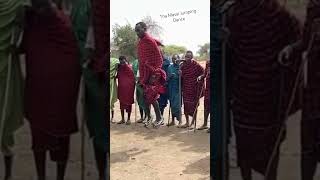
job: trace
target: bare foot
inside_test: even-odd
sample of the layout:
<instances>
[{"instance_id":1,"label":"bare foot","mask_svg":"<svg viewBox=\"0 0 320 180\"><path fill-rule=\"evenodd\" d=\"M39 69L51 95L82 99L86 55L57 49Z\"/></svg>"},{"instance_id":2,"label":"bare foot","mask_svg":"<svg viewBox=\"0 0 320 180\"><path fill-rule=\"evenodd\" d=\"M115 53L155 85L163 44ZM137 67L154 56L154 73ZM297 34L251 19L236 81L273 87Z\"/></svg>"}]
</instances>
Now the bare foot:
<instances>
[{"instance_id":1,"label":"bare foot","mask_svg":"<svg viewBox=\"0 0 320 180\"><path fill-rule=\"evenodd\" d=\"M137 123L143 123L144 119L143 120L142 118L138 120Z\"/></svg>"},{"instance_id":2,"label":"bare foot","mask_svg":"<svg viewBox=\"0 0 320 180\"><path fill-rule=\"evenodd\" d=\"M204 130L209 128L205 125L204 125L199 128L197 129L200 130Z\"/></svg>"},{"instance_id":3,"label":"bare foot","mask_svg":"<svg viewBox=\"0 0 320 180\"><path fill-rule=\"evenodd\" d=\"M167 126L175 126L176 125L174 119L171 123L167 124Z\"/></svg>"},{"instance_id":4,"label":"bare foot","mask_svg":"<svg viewBox=\"0 0 320 180\"><path fill-rule=\"evenodd\" d=\"M185 124L180 126L180 128L186 128L190 127L188 123Z\"/></svg>"},{"instance_id":5,"label":"bare foot","mask_svg":"<svg viewBox=\"0 0 320 180\"><path fill-rule=\"evenodd\" d=\"M116 124L124 124L125 122L125 120L121 120L121 121Z\"/></svg>"}]
</instances>

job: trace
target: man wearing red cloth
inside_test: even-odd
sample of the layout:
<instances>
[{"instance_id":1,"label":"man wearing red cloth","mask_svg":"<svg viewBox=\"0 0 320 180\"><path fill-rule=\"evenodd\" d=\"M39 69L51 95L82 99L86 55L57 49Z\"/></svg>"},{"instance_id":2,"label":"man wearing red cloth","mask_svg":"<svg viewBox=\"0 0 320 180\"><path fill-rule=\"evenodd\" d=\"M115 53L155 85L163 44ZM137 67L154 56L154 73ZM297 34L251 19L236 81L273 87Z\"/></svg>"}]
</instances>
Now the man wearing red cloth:
<instances>
[{"instance_id":1,"label":"man wearing red cloth","mask_svg":"<svg viewBox=\"0 0 320 180\"><path fill-rule=\"evenodd\" d=\"M202 75L198 77L198 81L206 80L205 84L204 99L204 124L197 130L201 130L208 129L208 123L207 125L209 115L210 113L210 60L207 60L205 69L205 73Z\"/></svg>"},{"instance_id":2,"label":"man wearing red cloth","mask_svg":"<svg viewBox=\"0 0 320 180\"><path fill-rule=\"evenodd\" d=\"M191 126L195 123L197 115L197 110L199 103L198 104L199 99L203 96L202 90L203 86L203 82L198 80L198 77L204 74L204 68L197 62L193 59L193 52L191 51L187 51L185 56L186 62L182 64L181 70L182 72L182 91L184 107L184 112L186 119L186 124L182 126L181 127L181 128L185 128L190 127L189 120L189 116L192 116L192 119Z\"/></svg>"},{"instance_id":3,"label":"man wearing red cloth","mask_svg":"<svg viewBox=\"0 0 320 180\"><path fill-rule=\"evenodd\" d=\"M22 49L26 56L26 75L27 73L25 88L25 116L30 124L32 139L32 145L36 166L38 178L40 180L46 179L46 152L49 151L52 160L57 162L57 180L63 180L69 155L70 135L78 131L77 122L76 106L78 97L80 78L80 74L79 53L76 40L69 19L55 5L51 0L32 0L32 9L26 13L26 26L22 45Z\"/></svg>"},{"instance_id":4,"label":"man wearing red cloth","mask_svg":"<svg viewBox=\"0 0 320 180\"><path fill-rule=\"evenodd\" d=\"M152 123L152 117L150 113L150 105L152 104L154 108L156 116L156 121L152 124L157 127L163 123L163 118L160 111L159 104L157 100L160 96L160 93L164 93L164 87L166 76L165 72L161 69L163 61L161 53L156 40L150 36L147 32L147 26L144 22L140 22L135 25L135 30L139 39L138 48L139 70L140 76L139 80L138 85L143 87L144 95L144 100L146 105L146 109L147 121L144 123L147 127L151 121Z\"/></svg>"},{"instance_id":5,"label":"man wearing red cloth","mask_svg":"<svg viewBox=\"0 0 320 180\"><path fill-rule=\"evenodd\" d=\"M120 102L121 115L122 119L118 124L122 124L125 123L124 116L124 111L126 110L128 114L128 119L126 123L128 126L131 122L130 121L130 117L132 109L132 105L134 101L135 79L133 71L131 66L129 65L125 56L120 56L119 61L120 59L120 64L118 70L117 79L118 77L118 98Z\"/></svg>"}]
</instances>

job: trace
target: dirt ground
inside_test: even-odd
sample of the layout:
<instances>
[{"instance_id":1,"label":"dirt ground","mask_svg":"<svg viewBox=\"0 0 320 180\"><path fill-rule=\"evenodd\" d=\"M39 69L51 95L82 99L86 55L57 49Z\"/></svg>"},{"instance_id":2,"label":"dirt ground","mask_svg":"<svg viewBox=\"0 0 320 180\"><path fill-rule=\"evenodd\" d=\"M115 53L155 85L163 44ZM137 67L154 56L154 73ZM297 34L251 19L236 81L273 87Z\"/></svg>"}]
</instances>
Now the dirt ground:
<instances>
[{"instance_id":1,"label":"dirt ground","mask_svg":"<svg viewBox=\"0 0 320 180\"><path fill-rule=\"evenodd\" d=\"M173 180L209 180L210 166L210 135L205 131L193 131L172 127L163 126L158 129L146 128L141 124L132 123L131 125L125 125L111 124L111 179L114 180ZM203 122L203 97L199 108L197 126L200 127ZM115 121L120 121L121 117L118 103L116 103L115 110ZM131 122L135 121L135 109L133 105L132 111ZM168 115L168 108L166 108L164 116L165 122L167 125ZM140 115L137 115L136 119L140 119ZM137 114L140 112L137 107Z\"/></svg>"}]
</instances>

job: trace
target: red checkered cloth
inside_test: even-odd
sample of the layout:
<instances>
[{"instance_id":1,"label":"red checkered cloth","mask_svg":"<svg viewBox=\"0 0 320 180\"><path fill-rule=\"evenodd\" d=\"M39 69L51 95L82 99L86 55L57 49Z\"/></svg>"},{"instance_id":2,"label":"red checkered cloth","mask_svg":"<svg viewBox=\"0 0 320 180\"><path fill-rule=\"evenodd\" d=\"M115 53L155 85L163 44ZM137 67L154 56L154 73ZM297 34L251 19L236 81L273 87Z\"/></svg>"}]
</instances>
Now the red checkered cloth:
<instances>
[{"instance_id":1,"label":"red checkered cloth","mask_svg":"<svg viewBox=\"0 0 320 180\"><path fill-rule=\"evenodd\" d=\"M95 50L92 65L93 68L96 73L103 73L106 71L107 65L107 61L108 41L109 36L108 33L108 24L109 26L107 19L109 18L108 16L107 5L108 1L104 0L91 0L93 13L93 23L95 42Z\"/></svg>"},{"instance_id":2,"label":"red checkered cloth","mask_svg":"<svg viewBox=\"0 0 320 180\"><path fill-rule=\"evenodd\" d=\"M127 111L129 106L130 108L131 106L134 102L134 95L135 83L135 79L133 71L130 65L126 64L121 64L119 67L117 76L118 80L118 98L120 102L121 107L127 107L127 108L121 108L123 109L127 109Z\"/></svg>"},{"instance_id":3,"label":"red checkered cloth","mask_svg":"<svg viewBox=\"0 0 320 180\"><path fill-rule=\"evenodd\" d=\"M145 84L149 81L150 76L155 70L160 68L161 69L163 61L161 53L156 40L149 35L147 34L139 41L138 46L138 50L139 68L140 78L139 80L141 84Z\"/></svg>"},{"instance_id":4,"label":"red checkered cloth","mask_svg":"<svg viewBox=\"0 0 320 180\"><path fill-rule=\"evenodd\" d=\"M208 112L210 109L210 62L209 60L206 64L205 72L206 82L206 86L204 96L204 107Z\"/></svg>"},{"instance_id":5,"label":"red checkered cloth","mask_svg":"<svg viewBox=\"0 0 320 180\"><path fill-rule=\"evenodd\" d=\"M188 62L184 63L181 67L182 75L182 89L184 108L184 113L187 115L193 115L194 112L197 107L196 107L199 100L199 97L203 97L203 91L200 95L201 90L203 87L203 81L197 82L197 78L200 76L204 74L204 69L199 63L194 60L190 61L192 62Z\"/></svg>"},{"instance_id":6,"label":"red checkered cloth","mask_svg":"<svg viewBox=\"0 0 320 180\"><path fill-rule=\"evenodd\" d=\"M148 105L152 104L161 96L159 95L165 93L165 87L164 85L166 81L166 76L165 72L161 69L157 69L152 73L148 83L143 86L144 92L145 103Z\"/></svg>"}]
</instances>

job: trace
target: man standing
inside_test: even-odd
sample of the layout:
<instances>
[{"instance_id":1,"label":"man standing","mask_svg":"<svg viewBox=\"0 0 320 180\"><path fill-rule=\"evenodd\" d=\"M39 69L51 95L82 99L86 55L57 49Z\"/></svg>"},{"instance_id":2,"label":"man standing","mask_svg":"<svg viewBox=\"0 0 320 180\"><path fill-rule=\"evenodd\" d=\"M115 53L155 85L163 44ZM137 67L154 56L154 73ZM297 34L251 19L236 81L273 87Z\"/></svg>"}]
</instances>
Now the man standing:
<instances>
[{"instance_id":1,"label":"man standing","mask_svg":"<svg viewBox=\"0 0 320 180\"><path fill-rule=\"evenodd\" d=\"M160 98L158 99L160 110L160 111L163 117L164 111L164 110L166 107L168 103L168 98L167 83L166 85L166 89L165 93L161 94L160 93ZM162 70L166 73L166 76L168 76L168 68L170 64L170 60L169 59L165 57L164 51L161 48L161 52L163 60Z\"/></svg>"},{"instance_id":2,"label":"man standing","mask_svg":"<svg viewBox=\"0 0 320 180\"><path fill-rule=\"evenodd\" d=\"M118 98L120 102L120 107L122 120L117 124L121 124L126 123L127 125L131 124L130 117L132 109L132 105L134 101L135 80L133 71L130 65L129 65L125 56L120 56L119 61L120 59L120 64L118 69L118 73L117 77L118 81ZM124 115L124 111L126 110L128 114L128 118L126 122L125 123Z\"/></svg>"},{"instance_id":3,"label":"man standing","mask_svg":"<svg viewBox=\"0 0 320 180\"><path fill-rule=\"evenodd\" d=\"M118 67L120 63L120 61L118 59L114 58L110 58L110 91L110 102L111 118L111 122L113 122L114 114L114 105L117 100L118 97L117 92L117 86L116 79L117 75Z\"/></svg>"},{"instance_id":4,"label":"man standing","mask_svg":"<svg viewBox=\"0 0 320 180\"><path fill-rule=\"evenodd\" d=\"M282 103L284 99L279 99L286 95L280 93L281 89L281 72L283 71L277 63L277 56L281 49L291 41L293 42L299 37L299 25L297 19L280 6L279 2L275 0L261 0L257 1L247 0L242 1L237 1L231 10L232 14L228 17L228 23L230 30L230 39L232 51L232 59L230 63L232 66L232 76L231 80L233 123L235 132L237 148L237 158L243 180L252 180L252 169L263 175L270 180L276 180L279 157L279 147L274 145L280 136L284 140L285 136L279 133L283 125L284 116L284 107ZM270 155L275 151L275 156Z\"/></svg>"},{"instance_id":5,"label":"man standing","mask_svg":"<svg viewBox=\"0 0 320 180\"><path fill-rule=\"evenodd\" d=\"M19 57L15 50L18 44L18 40L21 35L24 15L23 6L23 1L19 0L5 0L0 2L0 10L1 8L0 17L1 20L0 25L0 32L1 36L0 41L0 149L4 156L4 169L5 167L4 179L7 180L11 178L13 155L12 148L15 142L14 137L15 132L23 125L23 83L21 70L20 66Z\"/></svg>"},{"instance_id":6,"label":"man standing","mask_svg":"<svg viewBox=\"0 0 320 180\"><path fill-rule=\"evenodd\" d=\"M173 64L170 64L168 68L168 74L167 72L168 79L167 77L168 88L167 90L170 103L172 118L172 120L170 124L167 125L170 126L174 126L175 124L175 117L179 122L179 127L181 124L181 110L182 102L180 80L181 75L180 68L180 60L178 55L174 55L173 54L172 59Z\"/></svg>"},{"instance_id":7,"label":"man standing","mask_svg":"<svg viewBox=\"0 0 320 180\"><path fill-rule=\"evenodd\" d=\"M94 22L98 21L103 22L107 10L103 6L107 5L102 2L95 1L100 4L92 4L91 1L84 0L80 0L76 2L73 2L72 6L71 17L73 24L73 28L77 38L81 56L79 60L82 66L83 79L84 81L85 101L84 108L86 121L90 136L92 139L95 158L100 180L106 179L107 163L107 151L108 147L107 136L107 122L105 119L106 116L104 87L105 83L105 70L107 61L106 52L107 52L106 48L98 47L101 42L96 42L96 36L100 35L102 39L100 41L105 42L103 39L107 37L100 32L98 35L96 31L97 27L101 31L105 30L108 27L99 28ZM99 10L95 9L97 6L102 6Z\"/></svg>"},{"instance_id":8,"label":"man standing","mask_svg":"<svg viewBox=\"0 0 320 180\"><path fill-rule=\"evenodd\" d=\"M205 85L204 102L204 124L197 130L201 130L208 129L208 124L207 126L208 119L210 112L210 60L207 60L205 69L205 73L202 75L198 77L198 81L203 81L205 78L206 82Z\"/></svg>"},{"instance_id":9,"label":"man standing","mask_svg":"<svg viewBox=\"0 0 320 180\"><path fill-rule=\"evenodd\" d=\"M52 160L57 162L57 180L63 180L65 175L69 155L70 135L78 131L76 107L78 97L80 78L80 74L79 53L77 43L68 17L63 14L55 5L51 0L32 0L32 9L27 13L25 30L22 49L26 56L26 70L27 74L25 92L25 115L30 124L32 137L32 144L38 177L39 180L44 180L46 176L46 152L49 151Z\"/></svg>"},{"instance_id":10,"label":"man standing","mask_svg":"<svg viewBox=\"0 0 320 180\"><path fill-rule=\"evenodd\" d=\"M162 67L163 61L160 50L158 46L157 41L150 36L147 32L147 26L144 22L140 22L135 25L135 30L139 39L138 47L139 67L140 78L139 79L139 86L142 86L146 108L147 120L146 125L147 127L151 121L152 123L152 117L150 111L150 105L152 104L154 108L156 116L156 121L152 124L156 127L160 126L163 122L163 118L160 111L159 104L157 100L160 96L161 93L164 93L164 86L166 77L165 72L161 69Z\"/></svg>"},{"instance_id":11,"label":"man standing","mask_svg":"<svg viewBox=\"0 0 320 180\"><path fill-rule=\"evenodd\" d=\"M139 108L140 115L140 119L137 122L137 123L141 123L145 120L146 116L146 114L144 117L144 111L145 107L143 98L143 93L141 93L141 89L138 85L138 81L140 76L139 75L139 60L137 59L135 59L132 64L132 68L135 76L136 95L136 100L138 104ZM142 97L139 96L141 96L142 94Z\"/></svg>"},{"instance_id":12,"label":"man standing","mask_svg":"<svg viewBox=\"0 0 320 180\"><path fill-rule=\"evenodd\" d=\"M181 68L182 74L182 89L184 108L184 112L186 119L186 124L180 127L183 128L187 128L191 126L195 123L197 116L197 110L199 103L200 98L204 95L202 91L204 87L203 86L204 83L202 81L198 81L198 77L204 74L204 68L197 62L193 58L193 52L191 51L187 51L185 56L186 62L182 64ZM191 124L189 124L189 116L192 116L192 120Z\"/></svg>"},{"instance_id":13,"label":"man standing","mask_svg":"<svg viewBox=\"0 0 320 180\"><path fill-rule=\"evenodd\" d=\"M320 24L319 20L320 16L320 0L312 0L308 2L307 10L307 14L302 39L284 48L279 55L280 64L291 67L295 63L290 62L291 56L301 56L302 53L303 60L307 60L307 65L307 71L305 75L305 85L303 91L303 104L302 109L301 132L301 180L312 180L314 176L319 159L320 151L320 122L319 124L320 116L320 90L319 83L320 77L318 72L320 65L319 60L320 54L319 47L320 43L319 40Z\"/></svg>"}]
</instances>

